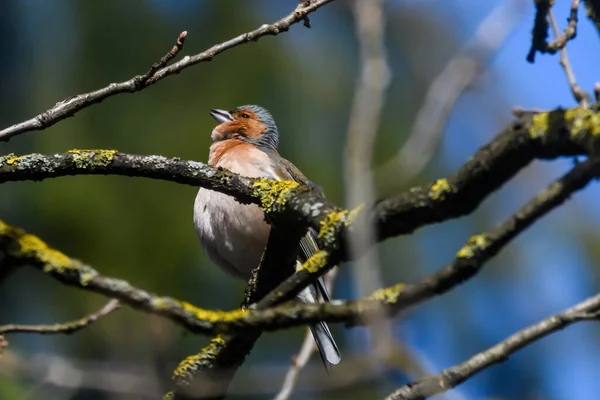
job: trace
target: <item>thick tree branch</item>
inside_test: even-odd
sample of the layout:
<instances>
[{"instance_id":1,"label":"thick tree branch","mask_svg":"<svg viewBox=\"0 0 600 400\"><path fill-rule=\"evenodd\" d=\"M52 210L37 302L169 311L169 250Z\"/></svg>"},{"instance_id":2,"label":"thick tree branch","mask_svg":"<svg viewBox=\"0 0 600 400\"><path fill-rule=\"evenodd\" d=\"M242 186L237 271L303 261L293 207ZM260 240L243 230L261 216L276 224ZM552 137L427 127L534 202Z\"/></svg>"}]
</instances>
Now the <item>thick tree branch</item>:
<instances>
[{"instance_id":1,"label":"thick tree branch","mask_svg":"<svg viewBox=\"0 0 600 400\"><path fill-rule=\"evenodd\" d=\"M462 363L442 371L438 374L426 377L415 382L409 383L388 396L385 400L420 400L448 391L480 372L493 365L506 361L512 354L552 333L559 331L576 322L599 319L600 303L600 293L563 312L541 321L509 337L503 341L488 349L475 355L466 361Z\"/></svg>"},{"instance_id":2,"label":"thick tree branch","mask_svg":"<svg viewBox=\"0 0 600 400\"><path fill-rule=\"evenodd\" d=\"M0 141L7 141L12 137L26 132L42 130L47 128L66 118L71 117L81 110L112 96L123 93L134 93L140 91L161 80L171 75L179 73L185 69L199 63L210 61L217 55L236 46L255 41L266 35L277 35L288 30L292 25L302 21L306 22L309 14L334 0L307 0L299 3L296 9L285 17L271 24L264 24L252 31L240 35L222 43L215 45L200 53L190 56L186 56L179 61L169 66L165 66L181 49L187 32L181 33L174 48L145 74L136 76L126 81L116 83L112 83L105 87L91 92L70 97L58 103L53 107L30 119L11 126L0 131Z\"/></svg>"},{"instance_id":3,"label":"thick tree branch","mask_svg":"<svg viewBox=\"0 0 600 400\"><path fill-rule=\"evenodd\" d=\"M385 289L380 289L362 300L319 304L305 304L294 302L267 309L262 309L280 302L286 297L285 284L280 286L255 305L257 309L235 310L229 312L205 310L184 302L155 295L133 287L126 282L101 276L93 269L49 247L38 238L0 222L0 249L4 249L8 255L39 268L62 282L119 299L124 303L141 310L164 316L194 332L209 333L245 331L249 329L272 330L312 323L322 320L330 322L344 322L348 325L364 324L367 317L375 310L383 310L389 316L448 290L475 275L483 264L497 253L508 242L542 216L566 200L573 192L582 188L600 172L600 160L590 160L579 164L570 172L537 196L503 224L488 233L474 236L458 252L455 260L445 268L414 285L398 285ZM303 271L312 269L311 265L316 260L308 260L303 267ZM317 254L316 259L323 257L324 250ZM222 339L215 339L223 346Z\"/></svg>"},{"instance_id":4,"label":"thick tree branch","mask_svg":"<svg viewBox=\"0 0 600 400\"><path fill-rule=\"evenodd\" d=\"M267 216L275 225L284 224L311 226L319 231L319 244L324 250L307 262L306 266L277 288L275 292L286 293L283 297L272 294L261 301L261 306L268 306L291 299L312 279L325 273L336 264L349 259L345 237L352 218L356 213L340 209L325 200L319 192L292 182L249 179L199 163L155 156L144 157L103 150L75 150L68 153L48 156L36 154L19 157L11 155L0 158L0 182L24 180L37 180L65 175L106 174L147 177L201 186L234 196L241 202L253 202L262 206ZM409 233L422 226L466 215L474 210L480 202L533 160L591 153L600 147L599 136L593 133L600 131L600 113L578 108L524 116L500 133L465 163L455 174L432 183L419 186L382 201L365 210L375 222L378 241L394 236Z\"/></svg>"},{"instance_id":5,"label":"thick tree branch","mask_svg":"<svg viewBox=\"0 0 600 400\"><path fill-rule=\"evenodd\" d=\"M112 299L101 309L80 319L71 322L48 325L20 325L16 324L0 325L0 335L10 333L26 333L49 334L71 334L86 327L95 322L99 319L111 313L119 308L119 301L115 299Z\"/></svg>"},{"instance_id":6,"label":"thick tree branch","mask_svg":"<svg viewBox=\"0 0 600 400\"><path fill-rule=\"evenodd\" d=\"M377 225L377 235L379 240L411 232L425 225L469 214L491 193L502 185L533 160L586 154L600 147L600 142L594 132L600 130L600 113L575 108L522 116L520 120L512 124L476 153L455 173L445 178L416 187L379 202L368 210ZM339 223L340 216L331 213L343 211L329 203L317 192L290 182L275 182L264 179L250 179L197 162L166 158L161 156L141 156L119 153L115 150L73 150L65 154L48 155L0 156L0 183L9 181L40 180L58 176L111 174L152 178L203 187L234 196L243 203L255 203L263 206L268 216L280 218L296 223L300 220L304 224L323 231L321 238L322 243L336 239L326 231ZM343 240L339 249L346 250Z\"/></svg>"}]
</instances>

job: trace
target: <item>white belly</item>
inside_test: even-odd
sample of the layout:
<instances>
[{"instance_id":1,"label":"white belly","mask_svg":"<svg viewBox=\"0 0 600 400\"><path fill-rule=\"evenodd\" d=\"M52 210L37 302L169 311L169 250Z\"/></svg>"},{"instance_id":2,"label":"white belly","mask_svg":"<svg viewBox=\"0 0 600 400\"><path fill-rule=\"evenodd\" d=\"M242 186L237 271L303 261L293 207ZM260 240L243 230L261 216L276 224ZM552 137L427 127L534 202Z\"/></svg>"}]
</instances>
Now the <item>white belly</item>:
<instances>
[{"instance_id":1,"label":"white belly","mask_svg":"<svg viewBox=\"0 0 600 400\"><path fill-rule=\"evenodd\" d=\"M250 277L252 269L258 266L263 251L266 246L270 230L270 226L264 222L264 214L257 205L242 205L229 196L216 192L204 189L200 189L196 197L194 208L194 223L203 248L212 261L229 273L239 278L246 279Z\"/></svg>"}]
</instances>

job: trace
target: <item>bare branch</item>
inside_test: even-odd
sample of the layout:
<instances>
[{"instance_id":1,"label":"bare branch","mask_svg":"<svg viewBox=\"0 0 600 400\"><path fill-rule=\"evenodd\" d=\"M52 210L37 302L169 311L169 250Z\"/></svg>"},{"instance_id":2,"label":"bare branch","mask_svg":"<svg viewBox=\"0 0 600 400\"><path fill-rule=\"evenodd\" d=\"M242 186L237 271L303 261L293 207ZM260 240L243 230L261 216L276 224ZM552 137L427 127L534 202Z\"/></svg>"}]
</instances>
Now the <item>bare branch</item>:
<instances>
[{"instance_id":1,"label":"bare branch","mask_svg":"<svg viewBox=\"0 0 600 400\"><path fill-rule=\"evenodd\" d=\"M292 357L291 365L284 379L282 387L273 400L288 400L292 394L300 372L308 363L312 355L316 349L316 344L310 331L308 329L299 353Z\"/></svg>"},{"instance_id":2,"label":"bare branch","mask_svg":"<svg viewBox=\"0 0 600 400\"><path fill-rule=\"evenodd\" d=\"M152 65L148 72L142 76L139 80L139 85L149 85L154 77L155 73L160 69L165 67L182 49L187 35L187 31L180 32L180 34L175 44L171 50L156 63Z\"/></svg>"},{"instance_id":3,"label":"bare branch","mask_svg":"<svg viewBox=\"0 0 600 400\"><path fill-rule=\"evenodd\" d=\"M291 365L283 381L283 384L280 390L275 397L274 400L288 400L292 394L300 373L303 368L307 365L316 349L316 344L310 329L307 329L304 341L298 354L292 357ZM337 269L332 269L325 277L325 284L329 292L331 293L333 288L333 284L339 270Z\"/></svg>"},{"instance_id":4,"label":"bare branch","mask_svg":"<svg viewBox=\"0 0 600 400\"><path fill-rule=\"evenodd\" d=\"M22 325L14 324L0 325L0 335L10 333L26 333L49 334L71 334L86 327L95 322L102 317L111 313L119 308L119 301L116 299L111 299L101 310L74 321L50 325Z\"/></svg>"},{"instance_id":5,"label":"bare branch","mask_svg":"<svg viewBox=\"0 0 600 400\"><path fill-rule=\"evenodd\" d=\"M559 331L574 323L589 320L597 320L600 304L600 294L586 300L563 312L541 321L509 337L503 341L488 349L475 355L466 361L462 363L444 370L436 375L428 376L418 381L407 384L388 396L385 400L414 400L427 398L447 391L457 386L471 377L493 365L506 361L512 354L552 333Z\"/></svg>"},{"instance_id":6,"label":"bare branch","mask_svg":"<svg viewBox=\"0 0 600 400\"><path fill-rule=\"evenodd\" d=\"M72 116L81 110L112 96L123 93L132 93L140 91L157 82L171 75L176 74L198 63L210 61L217 55L236 46L255 41L266 35L277 35L288 30L291 26L301 21L306 22L307 15L335 0L309 0L301 4L291 13L285 17L271 24L265 24L252 31L240 35L222 43L213 46L203 52L190 56L186 56L179 61L169 66L162 66L174 57L180 50L187 32L182 32L174 48L145 74L134 77L126 81L111 84L103 88L91 92L70 97L58 103L53 107L38 115L28 120L11 126L0 131L0 141L7 141L13 136L27 132L43 130L64 119Z\"/></svg>"},{"instance_id":7,"label":"bare branch","mask_svg":"<svg viewBox=\"0 0 600 400\"><path fill-rule=\"evenodd\" d=\"M567 77L572 94L576 101L584 108L588 108L589 106L590 95L578 85L572 68L569 59L566 47L564 46L560 48L560 63ZM559 41L560 37L556 21L553 14L552 9L548 9L548 15L555 38ZM572 11L572 15L575 14L575 22L577 10L575 2L572 6L576 8Z\"/></svg>"},{"instance_id":8,"label":"bare branch","mask_svg":"<svg viewBox=\"0 0 600 400\"><path fill-rule=\"evenodd\" d=\"M570 15L568 19L568 25L559 36L557 30L554 31L555 39L551 42L547 44L546 49L547 53L553 54L559 50L564 49L568 41L575 38L577 34L577 25L578 21L577 14L580 2L580 0L573 0L571 6Z\"/></svg>"},{"instance_id":9,"label":"bare branch","mask_svg":"<svg viewBox=\"0 0 600 400\"><path fill-rule=\"evenodd\" d=\"M568 41L574 39L577 34L577 25L578 21L577 14L580 3L580 0L572 0L567 26L561 34L554 24L553 28L554 34L554 40L548 44L547 40L549 23L548 18L553 19L552 12L553 0L534 0L536 7L536 11L533 30L532 31L532 42L530 50L527 56L527 61L531 63L535 61L535 52L553 54L565 48ZM595 19L592 9L588 4L588 11L592 19ZM587 1L593 3L593 1Z\"/></svg>"}]
</instances>

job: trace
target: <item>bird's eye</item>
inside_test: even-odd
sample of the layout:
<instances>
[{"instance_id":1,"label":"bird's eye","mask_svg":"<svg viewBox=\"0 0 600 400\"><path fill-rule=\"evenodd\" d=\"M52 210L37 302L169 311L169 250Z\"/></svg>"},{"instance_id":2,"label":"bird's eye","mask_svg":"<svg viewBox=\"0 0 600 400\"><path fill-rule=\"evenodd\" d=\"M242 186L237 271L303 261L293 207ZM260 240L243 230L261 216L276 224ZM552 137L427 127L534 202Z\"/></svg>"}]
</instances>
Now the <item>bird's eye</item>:
<instances>
[{"instance_id":1,"label":"bird's eye","mask_svg":"<svg viewBox=\"0 0 600 400\"><path fill-rule=\"evenodd\" d=\"M250 116L246 113L242 113L241 116L243 118L250 118Z\"/></svg>"}]
</instances>

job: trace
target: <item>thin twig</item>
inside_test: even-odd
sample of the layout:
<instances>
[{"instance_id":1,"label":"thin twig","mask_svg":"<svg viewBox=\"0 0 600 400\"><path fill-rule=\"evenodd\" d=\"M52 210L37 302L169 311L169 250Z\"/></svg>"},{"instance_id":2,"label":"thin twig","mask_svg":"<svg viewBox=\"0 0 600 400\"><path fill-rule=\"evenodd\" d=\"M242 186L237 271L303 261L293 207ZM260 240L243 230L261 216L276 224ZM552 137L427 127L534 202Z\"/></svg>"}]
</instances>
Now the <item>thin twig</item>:
<instances>
[{"instance_id":1,"label":"thin twig","mask_svg":"<svg viewBox=\"0 0 600 400\"><path fill-rule=\"evenodd\" d=\"M132 93L140 91L157 82L171 75L176 74L198 63L210 61L217 55L236 46L255 41L266 35L277 35L288 30L291 26L301 21L305 22L305 18L311 13L334 0L311 0L306 7L298 7L291 13L285 17L271 24L264 24L252 31L240 35L222 43L215 45L200 53L190 56L186 56L176 63L161 68L155 71L151 67L152 76L140 75L119 83L112 83L105 87L88 93L72 96L58 103L53 107L30 119L11 126L0 131L0 141L7 141L13 136L27 132L45 129L64 119L72 116L81 110L112 96L122 93ZM177 52L172 50L156 64L160 64L165 58L167 62L176 55L180 48L176 43ZM178 40L183 45L181 34Z\"/></svg>"},{"instance_id":2,"label":"thin twig","mask_svg":"<svg viewBox=\"0 0 600 400\"><path fill-rule=\"evenodd\" d=\"M407 139L394 158L378 168L377 175L382 182L396 182L395 184L406 182L418 175L428 164L432 158L443 136L443 131L449 115L457 101L478 76L484 72L484 67L494 53L505 41L517 24L525 8L523 0L510 0L497 8L486 18L479 25L472 39L448 62L443 70L432 82L427 91L423 104L418 111Z\"/></svg>"},{"instance_id":3,"label":"thin twig","mask_svg":"<svg viewBox=\"0 0 600 400\"><path fill-rule=\"evenodd\" d=\"M588 108L589 106L590 95L578 85L572 68L569 59L566 47L562 47L560 50L560 64L565 72L569 83L572 94L576 101L584 108ZM559 38L559 31L551 8L548 11L548 17L550 21L555 38Z\"/></svg>"},{"instance_id":4,"label":"thin twig","mask_svg":"<svg viewBox=\"0 0 600 400\"><path fill-rule=\"evenodd\" d=\"M552 333L559 331L576 322L591 320L597 320L600 307L600 294L586 300L563 312L541 321L521 331L514 334L503 341L488 349L475 355L466 361L442 371L438 374L429 376L412 383L407 384L388 396L385 400L411 400L424 399L448 391L480 372L495 364L506 361L512 354Z\"/></svg>"},{"instance_id":5,"label":"thin twig","mask_svg":"<svg viewBox=\"0 0 600 400\"><path fill-rule=\"evenodd\" d=\"M568 24L560 35L557 35L558 31L554 30L555 38L554 40L547 44L545 52L551 54L553 54L562 49L566 46L567 42L575 38L577 34L577 26L578 20L577 16L580 0L573 0L570 11L570 15L568 19Z\"/></svg>"},{"instance_id":6,"label":"thin twig","mask_svg":"<svg viewBox=\"0 0 600 400\"><path fill-rule=\"evenodd\" d=\"M310 329L307 329L305 337L299 353L292 358L291 365L284 379L281 389L275 397L274 400L287 400L291 395L297 382L300 372L309 362L316 349L316 344ZM339 270L337 269L332 269L324 278L327 289L331 294L335 279Z\"/></svg>"},{"instance_id":7,"label":"thin twig","mask_svg":"<svg viewBox=\"0 0 600 400\"><path fill-rule=\"evenodd\" d=\"M182 50L185 40L187 36L187 31L182 31L177 39L175 44L171 50L150 68L148 72L142 76L139 80L139 85L143 85L142 86L150 84L154 78L155 74L159 69L163 68Z\"/></svg>"},{"instance_id":8,"label":"thin twig","mask_svg":"<svg viewBox=\"0 0 600 400\"><path fill-rule=\"evenodd\" d=\"M299 353L292 358L291 365L284 379L281 389L275 397L274 400L288 400L292 394L300 372L308 363L312 355L316 349L316 344L310 330L307 330L304 340Z\"/></svg>"},{"instance_id":9,"label":"thin twig","mask_svg":"<svg viewBox=\"0 0 600 400\"><path fill-rule=\"evenodd\" d=\"M116 299L112 299L100 310L77 320L63 323L48 325L27 325L9 324L0 326L0 335L10 333L26 333L49 334L71 334L86 327L95 322L100 318L106 316L119 308L120 304L119 300Z\"/></svg>"}]
</instances>

